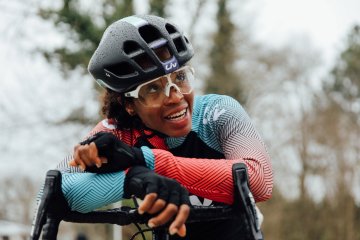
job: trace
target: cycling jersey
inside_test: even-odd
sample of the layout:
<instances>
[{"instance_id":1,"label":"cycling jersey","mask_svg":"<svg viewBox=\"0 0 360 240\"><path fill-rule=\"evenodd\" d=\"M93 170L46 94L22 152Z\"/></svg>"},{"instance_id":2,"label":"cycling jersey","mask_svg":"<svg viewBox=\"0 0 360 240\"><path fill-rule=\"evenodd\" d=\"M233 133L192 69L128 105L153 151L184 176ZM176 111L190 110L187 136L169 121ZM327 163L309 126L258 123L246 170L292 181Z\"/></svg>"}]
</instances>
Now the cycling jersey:
<instances>
[{"instance_id":1,"label":"cycling jersey","mask_svg":"<svg viewBox=\"0 0 360 240\"><path fill-rule=\"evenodd\" d=\"M151 130L118 130L110 118L102 121L91 131L90 135L103 131L111 132L121 140L130 145L141 147L145 157L146 165L157 173L176 180L188 189L189 193L202 198L190 197L192 204L210 204L211 200L219 203L232 204L234 189L232 175L232 164L242 162L246 164L248 171L250 187L256 201L263 201L270 198L273 184L272 171L269 155L263 142L247 114L239 103L231 97L213 94L195 97L192 115L192 128L190 133L183 137L165 137L158 134L153 134ZM82 212L87 212L114 202L121 200L123 196L123 186L125 175L124 171L102 174L86 173L75 167L70 167L67 163L72 157L68 156L57 168L62 171L63 179L62 189L71 209ZM188 227L188 237L198 236L206 232L210 235L203 239L210 239L215 236L224 236L225 229L228 235L227 239L235 239L240 228L236 229L237 221L211 223L198 223Z\"/></svg>"}]
</instances>

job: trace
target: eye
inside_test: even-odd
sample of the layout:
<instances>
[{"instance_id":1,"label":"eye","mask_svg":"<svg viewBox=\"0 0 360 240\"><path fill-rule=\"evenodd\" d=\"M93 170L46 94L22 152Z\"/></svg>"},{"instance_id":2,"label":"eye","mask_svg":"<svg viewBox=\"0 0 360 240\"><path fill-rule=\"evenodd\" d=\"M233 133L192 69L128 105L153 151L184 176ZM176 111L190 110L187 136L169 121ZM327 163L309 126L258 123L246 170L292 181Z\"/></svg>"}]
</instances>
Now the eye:
<instances>
[{"instance_id":1,"label":"eye","mask_svg":"<svg viewBox=\"0 0 360 240\"><path fill-rule=\"evenodd\" d=\"M186 81L187 79L186 75L184 71L180 71L182 72L178 72L176 75L176 82L181 82L179 83Z\"/></svg>"},{"instance_id":2,"label":"eye","mask_svg":"<svg viewBox=\"0 0 360 240\"><path fill-rule=\"evenodd\" d=\"M149 84L143 87L144 89L144 91L145 95L150 94L154 94L160 92L161 92L162 87L160 86L162 85L157 82L156 82Z\"/></svg>"}]
</instances>

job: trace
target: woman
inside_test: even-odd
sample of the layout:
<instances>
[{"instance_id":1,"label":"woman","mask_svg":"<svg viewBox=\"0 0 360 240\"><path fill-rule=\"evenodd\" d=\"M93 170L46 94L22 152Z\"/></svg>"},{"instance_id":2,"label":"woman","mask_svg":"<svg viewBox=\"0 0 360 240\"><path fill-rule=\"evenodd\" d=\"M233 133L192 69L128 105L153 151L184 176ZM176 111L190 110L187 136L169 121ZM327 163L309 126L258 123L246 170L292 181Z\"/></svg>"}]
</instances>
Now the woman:
<instances>
[{"instance_id":1,"label":"woman","mask_svg":"<svg viewBox=\"0 0 360 240\"><path fill-rule=\"evenodd\" d=\"M131 179L137 179L145 185L150 183L147 176L151 176L151 188L139 194L144 200L139 208L139 212L160 213L155 217L149 220L149 226L158 226L169 221L175 216L169 228L170 234L183 237L187 234L187 239L236 239L239 232L239 223L235 221L225 221L203 224L199 223L185 226L185 222L189 212L189 204L187 194L183 187L189 190L191 205L233 204L233 194L232 165L240 162L245 163L248 169L250 187L256 201L263 201L270 198L272 189L272 172L270 160L264 144L245 111L237 101L227 96L213 94L195 97L193 89L195 81L194 71L189 62L193 55L193 49L189 41L176 26L164 19L156 16L143 15L124 18L110 25L105 32L100 43L89 64L89 71L97 82L106 89L103 104L103 112L106 117L90 132L89 138L75 147L73 158L69 157L59 165L63 175L63 191L71 209L86 212L122 199L140 190L131 187ZM128 172L123 171L130 168Z\"/></svg>"}]
</instances>

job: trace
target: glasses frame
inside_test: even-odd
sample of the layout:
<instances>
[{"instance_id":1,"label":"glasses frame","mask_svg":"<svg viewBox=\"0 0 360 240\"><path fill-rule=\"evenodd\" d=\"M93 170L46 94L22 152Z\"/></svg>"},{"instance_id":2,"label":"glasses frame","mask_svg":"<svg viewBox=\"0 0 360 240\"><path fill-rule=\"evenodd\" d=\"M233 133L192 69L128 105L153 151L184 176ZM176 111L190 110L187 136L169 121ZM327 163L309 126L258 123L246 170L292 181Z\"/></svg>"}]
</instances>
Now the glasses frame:
<instances>
[{"instance_id":1,"label":"glasses frame","mask_svg":"<svg viewBox=\"0 0 360 240\"><path fill-rule=\"evenodd\" d=\"M158 81L161 78L166 77L168 83L164 90L165 90L164 94L168 97L170 96L170 91L172 86L173 87L179 92L183 94L177 85L173 83L170 77L171 74L177 71L182 71L180 70L189 69L194 75L194 71L193 67L187 65L180 68L175 71L162 76L146 82L141 84L137 86L135 90L123 93L125 97L130 97L138 99L139 97L139 92L141 88L142 87L152 82ZM190 94L193 90L193 86L189 92L184 94Z\"/></svg>"}]
</instances>

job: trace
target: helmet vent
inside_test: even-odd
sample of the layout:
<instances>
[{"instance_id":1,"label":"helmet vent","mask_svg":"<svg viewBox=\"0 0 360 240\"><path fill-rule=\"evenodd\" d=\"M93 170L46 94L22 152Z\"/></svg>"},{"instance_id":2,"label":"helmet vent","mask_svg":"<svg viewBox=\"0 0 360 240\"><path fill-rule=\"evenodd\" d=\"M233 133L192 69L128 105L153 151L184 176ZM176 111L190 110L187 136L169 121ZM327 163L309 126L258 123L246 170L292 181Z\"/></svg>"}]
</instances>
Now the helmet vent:
<instances>
[{"instance_id":1,"label":"helmet vent","mask_svg":"<svg viewBox=\"0 0 360 240\"><path fill-rule=\"evenodd\" d=\"M191 44L190 43L188 39L185 35L184 38L187 44Z\"/></svg>"},{"instance_id":2,"label":"helmet vent","mask_svg":"<svg viewBox=\"0 0 360 240\"><path fill-rule=\"evenodd\" d=\"M158 29L153 26L149 25L145 25L139 28L139 33L146 43L150 43L154 41L160 39L158 38L162 38L161 34Z\"/></svg>"},{"instance_id":3,"label":"helmet vent","mask_svg":"<svg viewBox=\"0 0 360 240\"><path fill-rule=\"evenodd\" d=\"M105 67L105 71L106 71L118 77L122 77L130 75L135 73L135 69L128 63L126 62L123 62L119 63Z\"/></svg>"},{"instance_id":4,"label":"helmet vent","mask_svg":"<svg viewBox=\"0 0 360 240\"><path fill-rule=\"evenodd\" d=\"M176 48L179 54L180 53L184 51L186 51L186 48L181 38L182 37L179 37L173 40Z\"/></svg>"},{"instance_id":5,"label":"helmet vent","mask_svg":"<svg viewBox=\"0 0 360 240\"><path fill-rule=\"evenodd\" d=\"M125 53L129 55L130 54L138 51L142 49L141 48L139 44L137 42L133 41L126 41L124 44L123 49Z\"/></svg>"},{"instance_id":6,"label":"helmet vent","mask_svg":"<svg viewBox=\"0 0 360 240\"><path fill-rule=\"evenodd\" d=\"M165 27L168 32L170 35L174 33L178 32L174 26L168 23L167 23Z\"/></svg>"},{"instance_id":7,"label":"helmet vent","mask_svg":"<svg viewBox=\"0 0 360 240\"><path fill-rule=\"evenodd\" d=\"M160 48L154 49L154 51L158 58L163 62L164 62L172 58L172 55L167 45L161 47Z\"/></svg>"},{"instance_id":8,"label":"helmet vent","mask_svg":"<svg viewBox=\"0 0 360 240\"><path fill-rule=\"evenodd\" d=\"M145 71L151 69L155 67L157 67L156 66L153 61L147 54L143 53L143 54L138 55L132 59Z\"/></svg>"}]
</instances>

